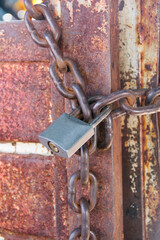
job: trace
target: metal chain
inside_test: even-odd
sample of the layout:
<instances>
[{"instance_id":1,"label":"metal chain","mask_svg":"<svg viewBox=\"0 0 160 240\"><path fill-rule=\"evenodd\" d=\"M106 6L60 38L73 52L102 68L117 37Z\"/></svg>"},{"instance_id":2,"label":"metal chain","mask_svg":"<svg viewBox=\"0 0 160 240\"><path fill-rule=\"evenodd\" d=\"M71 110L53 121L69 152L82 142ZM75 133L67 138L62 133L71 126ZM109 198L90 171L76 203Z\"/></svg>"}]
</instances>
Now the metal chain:
<instances>
[{"instance_id":1,"label":"metal chain","mask_svg":"<svg viewBox=\"0 0 160 240\"><path fill-rule=\"evenodd\" d=\"M50 75L59 93L66 98L71 100L74 110L72 113L73 116L77 116L87 122L91 121L93 117L97 116L105 106L113 105L113 110L106 119L106 134L105 143L102 148L110 149L113 139L112 120L127 114L138 115L138 116L160 112L160 102L159 98L160 94L160 87L150 90L146 89L122 90L117 91L105 96L95 96L87 99L85 91L85 82L75 62L68 58L64 57L58 43L61 35L61 31L55 18L46 4L41 4L33 5L32 0L24 0L27 11L25 15L25 20L26 26L33 40L42 47L48 48L51 56ZM68 201L69 205L73 211L81 215L81 226L75 229L70 235L69 240L75 240L80 237L84 240L90 240L88 239L96 240L96 236L90 229L90 213L95 207L97 200L97 180L95 175L89 171L89 154L91 154L97 149L97 138L98 126L95 130L95 135L90 141L81 147L80 152L80 170L74 173L71 177L69 182L68 197ZM78 181L81 181L82 186L90 184L90 197L88 202L85 198L81 198L77 203L76 198L76 189ZM33 21L33 18L37 20L45 20L48 26L42 35L37 31L36 26ZM69 72L71 72L74 77L75 81L71 86L71 88L67 88L63 80L63 75ZM145 100L145 105L140 107L141 99ZM77 101L79 105L77 107ZM116 102L116 108L114 106Z\"/></svg>"},{"instance_id":2,"label":"metal chain","mask_svg":"<svg viewBox=\"0 0 160 240\"><path fill-rule=\"evenodd\" d=\"M72 73L75 79L75 83L78 83L85 91L85 82L79 71L78 67L74 61L68 58L63 57L63 54L59 47L58 43L61 35L61 31L57 23L57 22L50 11L47 5L43 4L39 4L33 5L31 0L24 0L24 1L27 11L25 15L25 23L28 30L32 38L36 43L42 47L48 48L52 59L55 62L50 64L50 73L54 83L61 95L69 99L76 99L76 96L73 90L74 89L67 88L64 83L63 78L61 78L61 75L65 73L70 72ZM48 25L48 28L44 31L43 36L39 34L33 21L32 18L39 19L44 19Z\"/></svg>"},{"instance_id":3,"label":"metal chain","mask_svg":"<svg viewBox=\"0 0 160 240\"><path fill-rule=\"evenodd\" d=\"M123 115L127 114L140 116L144 115L148 115L160 112L160 98L159 100L160 92L160 87L156 87L158 88L150 89L142 89L124 90L120 90L112 93L108 95L102 97L102 98L92 105L92 109L93 113L99 111L108 105L113 104L118 101L120 107L117 108L112 111L111 115L112 119L123 116ZM138 98L138 101L141 97L142 98L146 101L144 101L145 105L143 106L135 106Z\"/></svg>"},{"instance_id":4,"label":"metal chain","mask_svg":"<svg viewBox=\"0 0 160 240\"><path fill-rule=\"evenodd\" d=\"M24 0L27 11L25 15L25 22L29 32L33 40L39 45L43 47L48 48L52 59L56 61L50 65L50 74L56 87L60 94L66 98L71 99L77 99L80 107L80 111L82 111L83 119L84 121L89 122L92 118L92 113L87 99L85 93L85 82L78 69L75 62L68 58L63 57L63 55L59 47L58 43L60 36L61 32L56 21L53 16L50 12L48 7L44 4L33 5L31 0ZM95 207L97 199L97 180L94 174L89 171L89 154L95 151L97 144L97 133L95 135L90 144L90 146L88 143L81 147L80 160L80 170L72 175L69 184L69 188L68 201L71 209L77 213L81 213L81 227L74 230L71 234L69 239L75 239L80 236L84 240L92 239L96 240L96 236L90 229L90 211ZM76 184L79 179L83 185L87 185L90 181L90 199L88 202L85 198L81 198L79 203L76 202ZM50 29L45 30L42 37L38 32L31 18L40 19L45 19L48 24ZM67 72L71 72L75 79L75 83L73 83L71 89L66 87L63 80L62 75ZM91 103L96 100L92 99Z\"/></svg>"},{"instance_id":5,"label":"metal chain","mask_svg":"<svg viewBox=\"0 0 160 240\"><path fill-rule=\"evenodd\" d=\"M69 182L68 195L68 202L70 207L74 212L82 214L81 215L81 220L80 235L81 239L86 240L90 239L89 238L92 233L96 240L96 237L94 233L90 231L90 211L92 211L96 204L97 200L97 180L95 175L89 171L89 146L87 142L86 144L81 147L80 166L80 170L74 173L71 177ZM87 122L91 121L92 117L92 113L86 96L84 91L81 86L77 84L73 84L72 87L76 95L81 110L83 115L83 120ZM84 198L80 199L79 203L76 202L76 189L77 183L80 179L82 185L88 185L90 181L90 200L88 201ZM74 230L69 239L75 239L77 238L72 236L76 233L75 230Z\"/></svg>"}]
</instances>

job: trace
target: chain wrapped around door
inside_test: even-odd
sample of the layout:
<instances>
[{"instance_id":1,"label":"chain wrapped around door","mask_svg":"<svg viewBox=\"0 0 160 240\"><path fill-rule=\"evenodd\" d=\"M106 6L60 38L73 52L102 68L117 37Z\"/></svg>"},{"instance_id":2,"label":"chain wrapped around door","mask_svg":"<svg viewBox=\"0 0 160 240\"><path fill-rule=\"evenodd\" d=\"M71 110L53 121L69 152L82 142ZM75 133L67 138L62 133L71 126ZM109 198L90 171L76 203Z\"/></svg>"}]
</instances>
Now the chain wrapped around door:
<instances>
[{"instance_id":1,"label":"chain wrapped around door","mask_svg":"<svg viewBox=\"0 0 160 240\"><path fill-rule=\"evenodd\" d=\"M51 13L50 10L46 4L33 5L31 0L24 0L27 11L25 17L25 22L31 36L36 43L42 47L48 48L53 61L50 66L50 74L57 89L63 97L71 100L71 105L74 111L70 114L64 114L49 126L40 136L40 141L54 153L64 157L70 157L75 153L80 154L80 170L74 173L70 178L68 192L68 202L71 209L76 213L81 214L81 225L74 229L69 238L69 240L73 240L81 237L81 239L86 240L91 239L96 240L95 232L90 229L90 212L95 208L97 201L97 191L98 185L96 177L89 169L89 155L96 151L98 138L98 126L105 117L108 125L106 133L107 137L107 144L106 149L109 149L112 144L113 135L112 126L112 120L127 114L138 115L138 116L160 112L160 102L159 98L160 92L160 87L153 89L138 89L120 90L105 96L94 96L90 98L87 98L85 90L85 82L75 62L71 59L64 57L58 44L61 34L60 28ZM77 203L76 198L76 190L78 181L80 181L82 185L90 185L90 197L88 201L83 196ZM39 20L46 20L48 26L41 37L34 25L33 18ZM66 87L63 80L63 75L69 72L76 78L70 89ZM71 139L74 135L76 136L72 144L68 142L67 137ZM143 106L137 107L137 103ZM91 129L92 134L89 133ZM78 138L76 135L78 131ZM84 133L82 130L85 128ZM58 138L56 138L58 132Z\"/></svg>"}]
</instances>

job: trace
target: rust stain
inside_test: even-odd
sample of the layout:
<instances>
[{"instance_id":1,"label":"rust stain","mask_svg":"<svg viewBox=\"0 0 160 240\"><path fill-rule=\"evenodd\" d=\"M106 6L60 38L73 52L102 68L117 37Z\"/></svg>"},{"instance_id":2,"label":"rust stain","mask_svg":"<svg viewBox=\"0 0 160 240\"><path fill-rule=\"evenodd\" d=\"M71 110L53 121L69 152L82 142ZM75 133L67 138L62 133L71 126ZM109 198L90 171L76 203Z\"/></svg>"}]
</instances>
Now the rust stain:
<instances>
[{"instance_id":1,"label":"rust stain","mask_svg":"<svg viewBox=\"0 0 160 240\"><path fill-rule=\"evenodd\" d=\"M150 234L154 236L155 234L153 228L154 223L158 222L159 221L159 217L160 211L159 212L160 204L160 184L159 171L157 171L158 165L157 152L156 150L157 134L154 124L151 117L147 116L144 120L144 129L145 133L144 138L144 195L145 214L145 218L146 234L147 239L150 239Z\"/></svg>"},{"instance_id":2,"label":"rust stain","mask_svg":"<svg viewBox=\"0 0 160 240\"><path fill-rule=\"evenodd\" d=\"M96 2L95 1L95 5L92 11L94 11L98 13L103 13L104 11L104 14L108 7L106 4L106 1L104 0L100 0Z\"/></svg>"},{"instance_id":3,"label":"rust stain","mask_svg":"<svg viewBox=\"0 0 160 240\"><path fill-rule=\"evenodd\" d=\"M144 229L144 233L143 231L144 238L148 240L153 239L158 240L159 238L157 232L159 228L160 214L159 210L160 206L160 180L158 158L158 148L159 148L157 140L159 138L158 133L156 115L150 116L144 116L142 119L142 135L143 139L142 154L142 180L143 184L142 188L143 194L143 207ZM140 83L142 88L153 88L157 86L158 82L158 66L157 64L159 60L158 52L159 46L158 18L158 0L149 1L145 0L140 3L137 0L137 4L139 11L139 17L137 25L138 41L137 41L139 53L140 65Z\"/></svg>"},{"instance_id":4,"label":"rust stain","mask_svg":"<svg viewBox=\"0 0 160 240\"><path fill-rule=\"evenodd\" d=\"M157 56L159 45L157 44L158 38L158 32L157 28L158 18L158 4L156 0L152 1L144 1L140 4L138 4L138 7L140 14L137 25L138 25L137 29L139 38L140 40L138 44L139 48L140 60L141 63L140 68L141 73L140 75L140 79L141 83L144 88L153 87L151 81L157 73L157 60L158 62ZM146 71L146 66L147 68L148 66L147 70L149 70L150 71ZM156 82L153 84L156 85Z\"/></svg>"},{"instance_id":5,"label":"rust stain","mask_svg":"<svg viewBox=\"0 0 160 240\"><path fill-rule=\"evenodd\" d=\"M27 62L31 61L42 62L49 62L50 57L49 54L48 50L39 46L32 40L28 31L26 28L24 21L13 21L9 22L1 22L0 27L0 42L1 46L0 51L0 61L3 62L22 62L26 61ZM35 21L35 25L41 35L43 35L43 33L46 28L46 26L45 21Z\"/></svg>"},{"instance_id":6,"label":"rust stain","mask_svg":"<svg viewBox=\"0 0 160 240\"><path fill-rule=\"evenodd\" d=\"M116 135L116 138L113 138L113 145L112 150L113 158L112 156L113 162L113 169L114 175L113 179L114 185L113 183L114 201L114 228L113 239L117 240L121 240L124 239L123 222L123 209L122 207L123 203L122 174L122 154L121 133L121 128L120 119L118 119L113 121L113 135ZM110 43L111 65L111 87L112 91L116 91L116 90L120 89L120 85L119 58L119 48L117 48L117 42L119 42L119 27L118 29L119 21L118 16L119 16L118 12L119 10L118 1L111 1L110 4L110 26L111 30L110 35L111 42Z\"/></svg>"},{"instance_id":7,"label":"rust stain","mask_svg":"<svg viewBox=\"0 0 160 240\"><path fill-rule=\"evenodd\" d=\"M107 47L103 45L104 39L102 38L98 38L100 37L96 35L92 37L91 38L91 49L92 51L96 50L100 52L104 50L104 52L107 48Z\"/></svg>"}]
</instances>

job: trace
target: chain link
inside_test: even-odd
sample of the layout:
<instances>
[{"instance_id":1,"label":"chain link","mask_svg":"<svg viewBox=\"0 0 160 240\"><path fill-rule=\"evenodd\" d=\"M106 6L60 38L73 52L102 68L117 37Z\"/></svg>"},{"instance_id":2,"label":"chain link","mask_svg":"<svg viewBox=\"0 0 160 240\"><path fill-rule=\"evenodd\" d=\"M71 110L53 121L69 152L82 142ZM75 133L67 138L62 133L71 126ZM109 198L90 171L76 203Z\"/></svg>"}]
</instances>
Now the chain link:
<instances>
[{"instance_id":1,"label":"chain link","mask_svg":"<svg viewBox=\"0 0 160 240\"><path fill-rule=\"evenodd\" d=\"M76 82L74 83L79 83L81 87L85 90L85 82L78 69L75 62L72 60L68 58L64 58L62 52L59 47L58 43L60 38L61 32L59 27L55 19L49 9L47 5L43 4L39 4L33 5L31 1L29 0L25 0L25 4L27 11L25 15L25 23L28 30L32 38L36 43L42 47L49 48L50 55L53 60L55 59L55 62L50 65L50 73L54 83L60 93L61 94L66 98L71 99L75 99L76 97L74 93L73 89L69 89L65 86L64 82L61 78L59 73L64 73L71 72L75 78ZM49 27L44 32L42 36L39 34L33 22L32 18L38 19L42 20L42 19L46 20L47 23Z\"/></svg>"},{"instance_id":2,"label":"chain link","mask_svg":"<svg viewBox=\"0 0 160 240\"><path fill-rule=\"evenodd\" d=\"M38 11L35 5L33 5L32 0L24 0L24 3L27 10L30 15L37 20L42 20L43 18L43 17L42 13Z\"/></svg>"},{"instance_id":3,"label":"chain link","mask_svg":"<svg viewBox=\"0 0 160 240\"><path fill-rule=\"evenodd\" d=\"M71 177L69 182L68 195L68 201L71 208L74 212L79 213L81 212L80 205L80 204L76 202L76 187L79 180L81 180L80 175L81 177L80 171L76 171ZM96 204L97 200L97 180L94 174L90 172L89 174L90 186L90 196L89 205L89 209L91 212L94 208Z\"/></svg>"},{"instance_id":4,"label":"chain link","mask_svg":"<svg viewBox=\"0 0 160 240\"><path fill-rule=\"evenodd\" d=\"M61 33L60 29L56 21L50 12L47 6L43 4L36 4L38 5L34 5L36 10L42 15L42 19L45 19L47 22L50 28L50 36L52 33L53 35L53 37L56 42L58 42L60 37ZM25 22L28 30L31 35L31 36L36 43L42 47L49 47L47 41L44 36L41 36L38 32L34 24L33 23L33 19L32 21L33 16L27 11L25 15ZM49 30L48 28L45 32L48 30Z\"/></svg>"},{"instance_id":5,"label":"chain link","mask_svg":"<svg viewBox=\"0 0 160 240\"><path fill-rule=\"evenodd\" d=\"M81 184L84 185L88 183L89 179L89 150L87 144L83 145L81 148L81 152L80 167L80 176Z\"/></svg>"},{"instance_id":6,"label":"chain link","mask_svg":"<svg viewBox=\"0 0 160 240\"><path fill-rule=\"evenodd\" d=\"M132 89L124 90L120 90L112 93L108 95L104 96L99 100L95 102L92 106L92 111L95 112L100 111L105 107L111 104L116 104L117 102L120 107L114 108L111 114L112 119L123 116L123 115L127 114L140 116L149 114L153 114L159 112L160 112L160 102L159 98L160 94L160 87L156 88L151 90L147 89L136 89L130 90ZM141 98L145 99L145 106L135 106L137 101L140 103L137 105L140 105L141 99Z\"/></svg>"},{"instance_id":7,"label":"chain link","mask_svg":"<svg viewBox=\"0 0 160 240\"><path fill-rule=\"evenodd\" d=\"M69 240L76 240L76 239L81 237L81 228L76 228L71 234L69 238ZM90 232L90 236L89 240L97 240L96 236L95 235L91 230Z\"/></svg>"},{"instance_id":8,"label":"chain link","mask_svg":"<svg viewBox=\"0 0 160 240\"><path fill-rule=\"evenodd\" d=\"M113 105L113 109L109 116L106 118L105 127L106 125L105 134L105 144L102 144L104 148L108 149L111 147L113 138L113 119L129 114L140 116L147 114L152 114L160 112L160 102L159 98L160 94L160 87L151 90L145 89L128 89L120 90L104 96L99 95L87 99L85 91L85 82L75 62L68 58L64 57L59 45L60 35L61 37L61 31L53 15L46 4L41 4L33 5L32 0L24 0L27 11L25 15L25 20L26 26L33 40L42 47L48 48L51 57L50 74L53 81L57 89L61 95L68 99L70 99L74 110L72 115L82 119L87 122L91 121L93 117L97 116L106 106ZM90 211L92 211L96 205L97 199L97 192L98 186L96 176L89 171L89 155L95 151L97 147L97 138L98 126L95 130L95 135L90 141L81 147L80 152L80 170L74 173L71 177L69 182L68 197L68 202L71 209L75 212L81 215L81 226L75 229L70 235L69 240L75 240L80 237L84 240L96 240L96 236L90 229ZM86 185L90 184L90 197L88 201L84 198L81 198L77 203L76 199L77 183L80 180L82 185ZM37 31L36 26L33 21L33 18L37 20L45 20L48 26L42 35ZM69 72L72 74L75 80L72 84L70 88L66 87L63 76Z\"/></svg>"}]
</instances>

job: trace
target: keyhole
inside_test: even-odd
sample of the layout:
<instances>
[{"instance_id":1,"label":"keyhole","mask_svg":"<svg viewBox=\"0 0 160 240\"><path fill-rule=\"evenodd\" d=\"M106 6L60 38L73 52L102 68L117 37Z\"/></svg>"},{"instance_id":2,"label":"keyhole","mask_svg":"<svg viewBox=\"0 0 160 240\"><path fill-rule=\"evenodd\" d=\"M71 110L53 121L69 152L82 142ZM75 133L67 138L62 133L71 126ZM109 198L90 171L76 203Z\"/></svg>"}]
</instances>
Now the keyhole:
<instances>
[{"instance_id":1,"label":"keyhole","mask_svg":"<svg viewBox=\"0 0 160 240\"><path fill-rule=\"evenodd\" d=\"M53 142L48 142L48 145L53 152L58 153L59 151L55 144L51 143Z\"/></svg>"}]
</instances>

